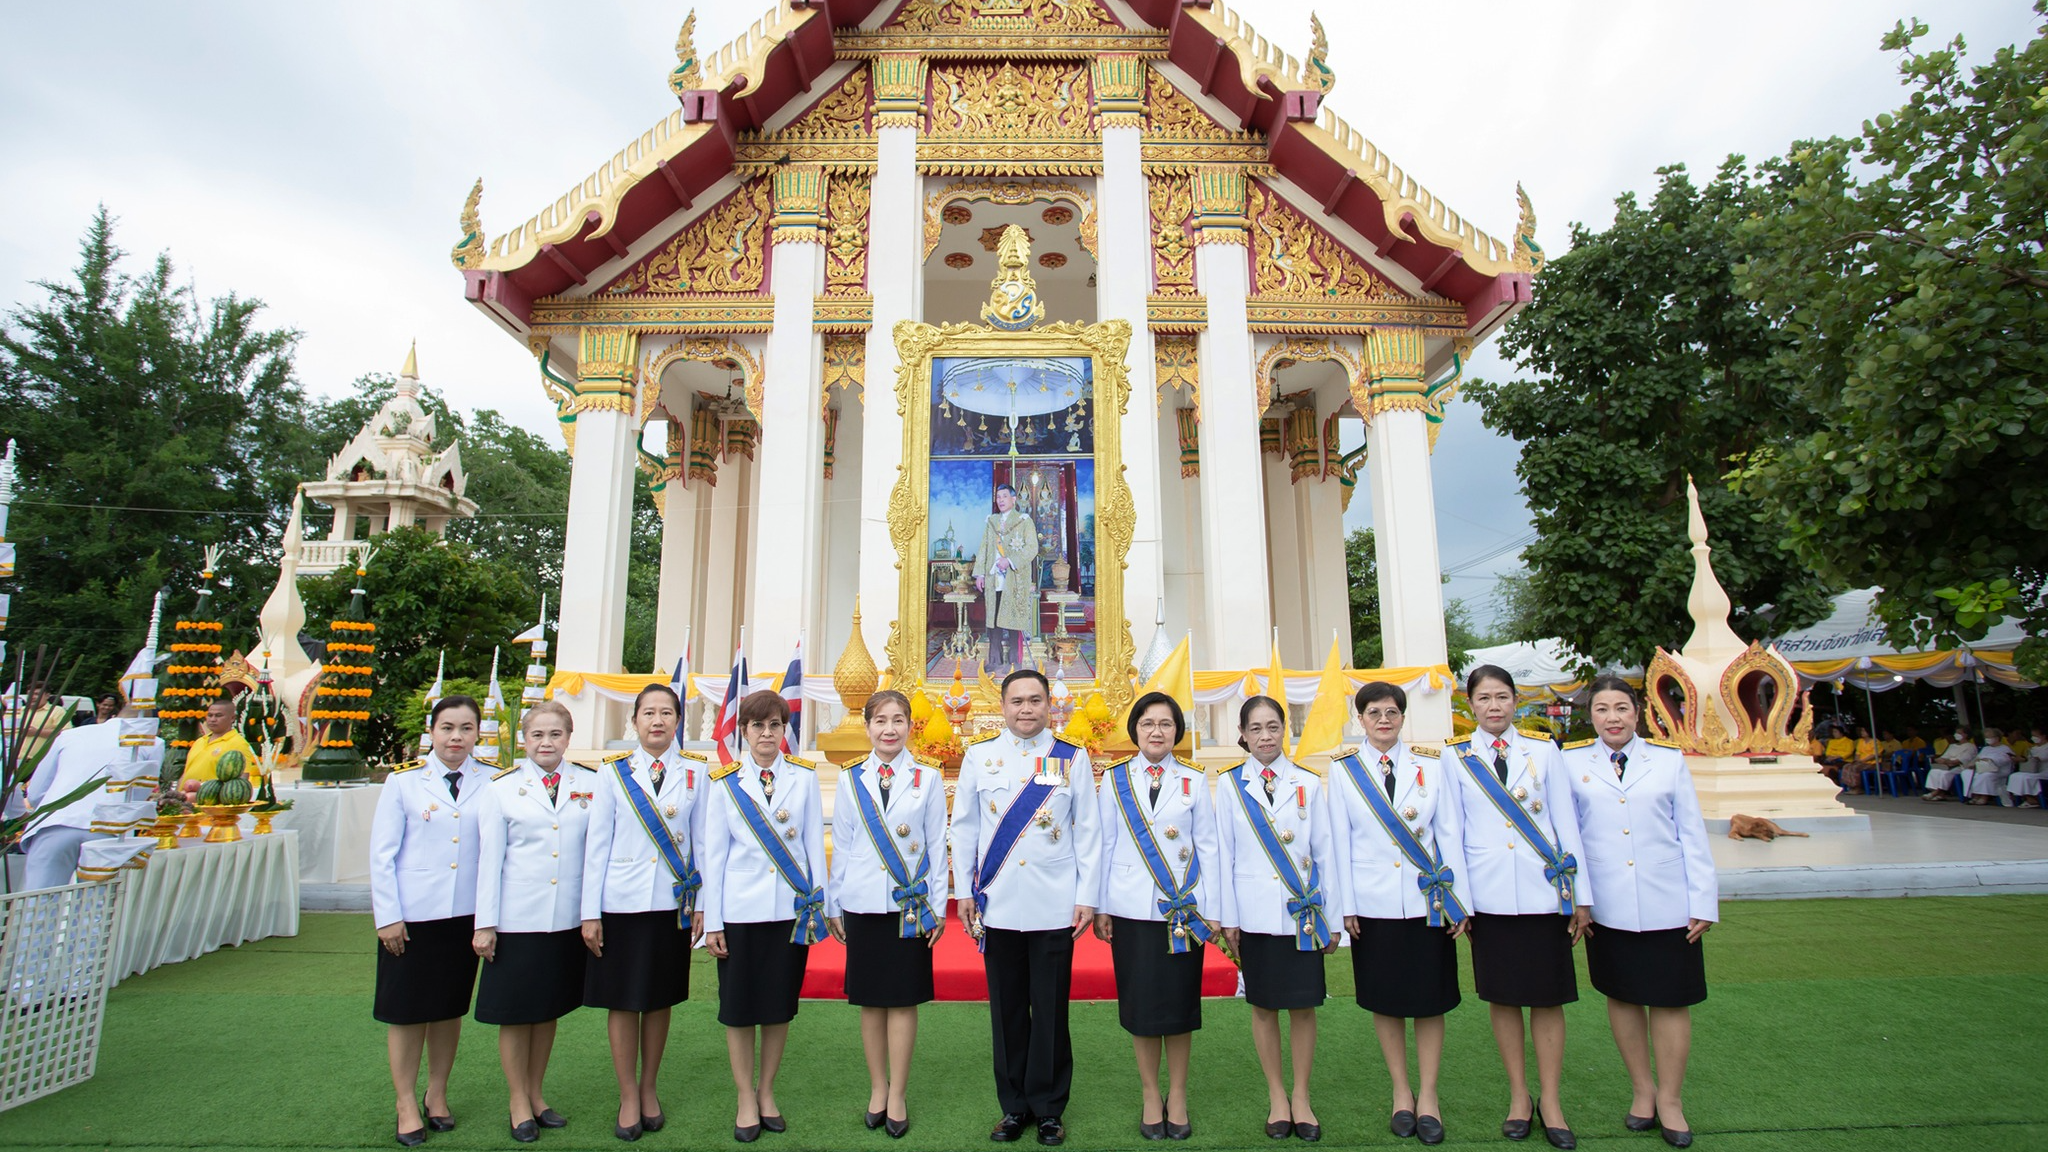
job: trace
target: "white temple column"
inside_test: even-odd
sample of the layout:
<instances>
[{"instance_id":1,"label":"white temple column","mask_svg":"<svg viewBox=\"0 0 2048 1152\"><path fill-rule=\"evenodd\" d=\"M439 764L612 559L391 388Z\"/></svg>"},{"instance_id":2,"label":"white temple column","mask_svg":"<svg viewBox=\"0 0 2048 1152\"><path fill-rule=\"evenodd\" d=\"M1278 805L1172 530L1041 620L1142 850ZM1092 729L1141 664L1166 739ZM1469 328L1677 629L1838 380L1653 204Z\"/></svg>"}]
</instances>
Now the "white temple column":
<instances>
[{"instance_id":1,"label":"white temple column","mask_svg":"<svg viewBox=\"0 0 2048 1152\"><path fill-rule=\"evenodd\" d=\"M1385 328L1373 331L1364 342L1371 397L1367 443L1385 661L1388 667L1443 665L1447 655L1427 420L1422 407L1423 352L1421 335L1414 330ZM1410 695L1406 735L1412 740L1439 741L1452 737L1450 691Z\"/></svg>"},{"instance_id":2,"label":"white temple column","mask_svg":"<svg viewBox=\"0 0 2048 1152\"><path fill-rule=\"evenodd\" d=\"M883 55L871 63L876 100L877 161L870 192L868 281L874 316L866 344L859 470L859 553L858 576L864 643L882 664L888 663L888 637L899 606L898 555L889 531L888 508L903 452L903 423L894 398L899 362L893 331L900 321L922 319L924 245L922 235L921 178L917 170L916 150L926 79L926 62L914 55ZM898 678L921 678L921 669L895 669Z\"/></svg>"},{"instance_id":3,"label":"white temple column","mask_svg":"<svg viewBox=\"0 0 2048 1152\"><path fill-rule=\"evenodd\" d=\"M611 673L622 671L628 559L632 530L633 473L637 465L634 442L634 378L638 335L624 329L586 328L581 332L576 420L576 449L572 463L559 624L559 667L580 672ZM621 710L588 691L571 700L575 748L601 749L612 733Z\"/></svg>"},{"instance_id":4,"label":"white temple column","mask_svg":"<svg viewBox=\"0 0 2048 1152\"><path fill-rule=\"evenodd\" d=\"M1148 189L1141 162L1143 103L1148 65L1136 56L1107 54L1096 57L1091 65L1102 126L1103 166L1096 197L1098 217L1097 311L1099 320L1124 319L1133 327L1127 361L1130 390L1129 405L1120 425L1122 458L1135 509L1135 523L1124 576L1124 610L1139 655L1148 648L1159 601L1164 592L1159 406L1153 338L1147 321L1152 267Z\"/></svg>"},{"instance_id":5,"label":"white temple column","mask_svg":"<svg viewBox=\"0 0 2048 1152\"><path fill-rule=\"evenodd\" d=\"M1308 574L1309 595L1306 604L1308 649L1305 657L1319 668L1335 633L1348 664L1352 646L1341 485L1335 477L1329 477L1295 484L1297 508L1301 516L1303 548L1302 559Z\"/></svg>"},{"instance_id":6,"label":"white temple column","mask_svg":"<svg viewBox=\"0 0 2048 1152\"><path fill-rule=\"evenodd\" d=\"M758 557L752 571L748 635L749 660L761 670L780 669L788 662L800 633L817 634L819 556L822 532L822 337L813 330L814 301L823 285L823 227L825 176L815 165L778 168L773 177L775 210L769 281L774 298L774 326L767 340L764 368L767 378L762 404L755 520L761 543L772 543L773 555Z\"/></svg>"},{"instance_id":7,"label":"white temple column","mask_svg":"<svg viewBox=\"0 0 2048 1152\"><path fill-rule=\"evenodd\" d=\"M1205 169L1196 177L1197 283L1207 300L1208 323L1198 342L1202 401L1200 499L1204 522L1203 559L1204 612L1210 651L1197 654L1197 665L1224 670L1264 665L1269 655L1270 623L1267 563L1260 547L1267 538L1259 440L1260 411L1256 394L1251 336L1248 327L1249 266L1246 239L1244 175L1236 169ZM1234 738L1234 731L1216 734L1220 743Z\"/></svg>"},{"instance_id":8,"label":"white temple column","mask_svg":"<svg viewBox=\"0 0 2048 1152\"><path fill-rule=\"evenodd\" d=\"M1289 459L1261 454L1267 527L1270 612L1285 666L1297 669L1312 666L1303 654L1308 645L1308 603L1312 570L1306 563L1306 542L1302 536L1297 502L1300 485L1291 481Z\"/></svg>"},{"instance_id":9,"label":"white temple column","mask_svg":"<svg viewBox=\"0 0 2048 1152\"><path fill-rule=\"evenodd\" d=\"M687 475L688 429L681 417L670 411L667 423L667 445L662 475L661 512L663 526L658 587L654 669L671 670L686 641L695 606L695 578L698 565L696 546L700 485L689 482Z\"/></svg>"},{"instance_id":10,"label":"white temple column","mask_svg":"<svg viewBox=\"0 0 2048 1152\"><path fill-rule=\"evenodd\" d=\"M700 501L708 505L704 545L700 557L704 587L702 625L696 646L702 654L699 663L704 672L718 672L730 668L738 631L738 614L742 607L744 569L742 565L748 461L735 455L721 460L717 468L716 485L700 495Z\"/></svg>"}]
</instances>

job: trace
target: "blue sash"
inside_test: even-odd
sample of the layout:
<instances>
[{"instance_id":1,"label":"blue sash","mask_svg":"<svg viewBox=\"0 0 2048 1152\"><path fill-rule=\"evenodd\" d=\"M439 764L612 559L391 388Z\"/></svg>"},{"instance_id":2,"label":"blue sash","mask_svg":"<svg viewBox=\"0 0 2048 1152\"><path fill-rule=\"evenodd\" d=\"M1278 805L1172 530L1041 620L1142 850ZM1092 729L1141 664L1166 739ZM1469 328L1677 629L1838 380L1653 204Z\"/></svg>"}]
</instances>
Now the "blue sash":
<instances>
[{"instance_id":1,"label":"blue sash","mask_svg":"<svg viewBox=\"0 0 2048 1152\"><path fill-rule=\"evenodd\" d=\"M679 927L689 928L689 916L694 909L695 897L702 885L702 877L694 867L694 853L686 859L676 846L670 829L656 811L650 799L631 774L629 757L622 757L612 763L623 790L645 833L654 843L672 875L674 881L672 889L679 913Z\"/></svg>"},{"instance_id":2,"label":"blue sash","mask_svg":"<svg viewBox=\"0 0 2048 1152\"><path fill-rule=\"evenodd\" d=\"M724 781L741 817L784 882L794 891L793 906L795 917L791 942L806 945L817 943L825 933L823 888L813 886L804 865L797 859L771 825L754 800L741 786L740 773L734 769L724 776Z\"/></svg>"},{"instance_id":3,"label":"blue sash","mask_svg":"<svg viewBox=\"0 0 2048 1152\"><path fill-rule=\"evenodd\" d=\"M1012 800L993 833L988 850L975 874L971 893L978 915L985 914L988 902L987 889L1000 872L1019 839L1037 811L1054 790L1055 785L1034 780L1025 784ZM986 940L985 931L977 937L977 950L985 952Z\"/></svg>"},{"instance_id":4,"label":"blue sash","mask_svg":"<svg viewBox=\"0 0 2048 1152\"><path fill-rule=\"evenodd\" d=\"M864 787L862 765L850 768L857 809L864 827L894 885L892 898L900 908L900 938L907 939L928 935L939 927L928 900L929 847L921 854L915 879L911 877L907 864L884 826L880 809Z\"/></svg>"},{"instance_id":5,"label":"blue sash","mask_svg":"<svg viewBox=\"0 0 2048 1152\"><path fill-rule=\"evenodd\" d=\"M1192 949L1190 937L1207 943L1213 937L1207 924L1200 916L1194 894L1200 878L1200 856L1190 851L1190 862L1183 885L1176 886L1170 868L1159 849L1149 821L1140 811L1131 786L1129 765L1128 760L1110 770L1115 796L1134 844L1139 850L1154 884L1162 894L1156 905L1169 926L1170 953L1181 954Z\"/></svg>"},{"instance_id":6,"label":"blue sash","mask_svg":"<svg viewBox=\"0 0 2048 1152\"><path fill-rule=\"evenodd\" d=\"M1343 758L1341 763L1349 777L1383 827L1418 873L1418 886L1430 901L1428 924L1433 927L1441 927L1446 919L1454 925L1463 921L1467 914L1453 891L1454 872L1430 851L1424 848L1408 825L1393 809L1381 790L1367 780L1362 764L1355 754Z\"/></svg>"},{"instance_id":7,"label":"blue sash","mask_svg":"<svg viewBox=\"0 0 2048 1152\"><path fill-rule=\"evenodd\" d=\"M1574 894L1577 865L1574 856L1563 852L1545 836L1519 801L1515 800L1498 777L1471 752L1471 744L1460 745L1460 758L1471 777L1496 808L1511 822L1525 841L1535 848L1545 863L1545 878L1558 890L1560 914L1571 914L1574 909Z\"/></svg>"},{"instance_id":8,"label":"blue sash","mask_svg":"<svg viewBox=\"0 0 2048 1152\"><path fill-rule=\"evenodd\" d=\"M1327 947L1332 939L1325 912L1325 899L1321 890L1320 864L1311 861L1309 876L1305 885L1294 862L1278 839L1269 815L1246 794L1241 765L1226 772L1226 778L1237 796L1253 832L1290 894L1287 911L1297 924L1296 948L1302 952L1319 951Z\"/></svg>"}]
</instances>

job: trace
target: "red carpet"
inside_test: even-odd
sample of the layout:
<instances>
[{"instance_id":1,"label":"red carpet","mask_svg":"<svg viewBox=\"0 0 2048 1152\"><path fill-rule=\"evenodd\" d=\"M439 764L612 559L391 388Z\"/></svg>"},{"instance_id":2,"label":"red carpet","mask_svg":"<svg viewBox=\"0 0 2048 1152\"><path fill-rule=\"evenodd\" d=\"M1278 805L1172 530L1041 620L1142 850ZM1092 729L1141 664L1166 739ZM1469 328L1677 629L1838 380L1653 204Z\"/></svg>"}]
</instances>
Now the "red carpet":
<instances>
[{"instance_id":1,"label":"red carpet","mask_svg":"<svg viewBox=\"0 0 2048 1152\"><path fill-rule=\"evenodd\" d=\"M949 906L947 926L934 952L934 989L938 1000L986 1001L987 987L982 957ZM1117 995L1110 946L1096 937L1091 929L1076 942L1071 999L1114 1001ZM813 999L844 999L845 947L828 936L810 949L801 997ZM1202 995L1224 997L1235 995L1238 971L1216 946L1205 949Z\"/></svg>"}]
</instances>

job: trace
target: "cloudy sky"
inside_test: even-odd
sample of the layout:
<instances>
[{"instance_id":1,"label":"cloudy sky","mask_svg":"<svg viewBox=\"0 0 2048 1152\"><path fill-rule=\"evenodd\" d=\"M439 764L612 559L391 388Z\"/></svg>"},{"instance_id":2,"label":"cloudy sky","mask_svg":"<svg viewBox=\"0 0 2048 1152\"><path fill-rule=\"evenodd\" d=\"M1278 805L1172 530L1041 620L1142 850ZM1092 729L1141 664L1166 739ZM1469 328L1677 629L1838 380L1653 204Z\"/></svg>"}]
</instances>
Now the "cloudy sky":
<instances>
[{"instance_id":1,"label":"cloudy sky","mask_svg":"<svg viewBox=\"0 0 2048 1152\"><path fill-rule=\"evenodd\" d=\"M0 79L0 305L37 299L33 281L64 276L94 205L105 204L119 219L118 242L139 259L168 250L203 297L231 291L265 300L271 324L300 329L299 375L313 393L333 393L367 370L395 370L416 337L423 377L461 407L492 407L550 437L555 426L526 351L462 302L448 256L462 199L476 176L485 178L484 223L493 237L535 214L674 107L665 83L685 3L509 0L363 0L323 5L203 0L46 5L2 3L11 53ZM1527 186L1540 216L1539 239L1553 255L1564 250L1570 221L1605 226L1617 193L1653 187L1655 167L1680 161L1705 174L1730 152L1771 155L1798 137L1852 133L1864 118L1902 102L1894 61L1876 46L1895 20L1918 13L1943 37L1961 32L1977 57L2032 35L2031 7L2019 0L1795 0L1656 3L1474 0L1407 5L1325 2L1338 112L1454 209L1499 237L1513 232L1515 182ZM1480 428L1475 407L1459 402L1435 456L1442 559L1457 595L1488 619L1494 577L1513 568L1530 523L1512 471L1517 449ZM1248 7L1260 32L1299 55L1308 45L1308 2L1264 0ZM766 10L768 0L736 0L701 11L696 42L707 56ZM1493 378L1513 371L1488 350L1472 371Z\"/></svg>"}]
</instances>

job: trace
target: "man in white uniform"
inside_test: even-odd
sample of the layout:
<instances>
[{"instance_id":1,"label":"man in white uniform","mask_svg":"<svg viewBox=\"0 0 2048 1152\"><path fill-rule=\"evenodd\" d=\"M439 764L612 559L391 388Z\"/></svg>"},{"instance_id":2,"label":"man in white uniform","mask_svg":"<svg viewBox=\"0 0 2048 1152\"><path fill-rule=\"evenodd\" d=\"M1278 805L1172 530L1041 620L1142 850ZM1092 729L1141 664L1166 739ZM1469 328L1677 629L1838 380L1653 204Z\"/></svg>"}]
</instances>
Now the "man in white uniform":
<instances>
[{"instance_id":1,"label":"man in white uniform","mask_svg":"<svg viewBox=\"0 0 2048 1152\"><path fill-rule=\"evenodd\" d=\"M94 779L119 782L148 777L152 782L163 755L163 742L157 738L149 750L121 746L122 723L117 721L61 730L28 785L27 800L32 811L62 799ZM104 835L90 831L96 802L103 800L147 800L154 789L146 786L94 790L37 822L23 839L27 858L25 883L30 890L57 887L72 883L83 842ZM126 695L137 681L124 676L122 717L135 717L139 712ZM134 770L137 761L149 765L145 771Z\"/></svg>"}]
</instances>

